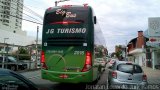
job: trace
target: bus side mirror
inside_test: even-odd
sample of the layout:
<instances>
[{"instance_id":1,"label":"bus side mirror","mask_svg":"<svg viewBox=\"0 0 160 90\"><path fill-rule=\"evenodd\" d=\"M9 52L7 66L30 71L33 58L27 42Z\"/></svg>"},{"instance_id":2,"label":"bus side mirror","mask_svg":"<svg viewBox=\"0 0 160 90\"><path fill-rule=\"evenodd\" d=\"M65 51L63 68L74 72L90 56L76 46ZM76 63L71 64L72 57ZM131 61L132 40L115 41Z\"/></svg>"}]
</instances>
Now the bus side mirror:
<instances>
[{"instance_id":1,"label":"bus side mirror","mask_svg":"<svg viewBox=\"0 0 160 90\"><path fill-rule=\"evenodd\" d=\"M94 24L98 23L97 22L96 16L94 16Z\"/></svg>"}]
</instances>

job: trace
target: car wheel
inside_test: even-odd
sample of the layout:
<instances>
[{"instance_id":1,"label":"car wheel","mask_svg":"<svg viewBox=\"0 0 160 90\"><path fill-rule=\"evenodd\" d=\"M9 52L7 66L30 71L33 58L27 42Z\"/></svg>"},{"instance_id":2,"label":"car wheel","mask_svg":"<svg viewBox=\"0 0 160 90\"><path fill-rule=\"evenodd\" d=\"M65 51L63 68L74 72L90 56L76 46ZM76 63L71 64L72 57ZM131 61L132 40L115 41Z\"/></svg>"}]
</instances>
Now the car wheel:
<instances>
[{"instance_id":1,"label":"car wheel","mask_svg":"<svg viewBox=\"0 0 160 90\"><path fill-rule=\"evenodd\" d=\"M10 69L14 71L16 71L16 66L11 66Z\"/></svg>"}]
</instances>

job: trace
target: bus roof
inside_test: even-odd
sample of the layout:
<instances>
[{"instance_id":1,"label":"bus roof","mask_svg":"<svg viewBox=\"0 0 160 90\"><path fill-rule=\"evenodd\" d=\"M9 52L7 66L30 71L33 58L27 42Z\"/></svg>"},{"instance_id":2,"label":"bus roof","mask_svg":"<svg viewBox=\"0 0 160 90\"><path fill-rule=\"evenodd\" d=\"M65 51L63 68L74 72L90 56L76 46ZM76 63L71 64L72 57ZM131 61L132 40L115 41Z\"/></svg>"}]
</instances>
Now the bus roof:
<instances>
[{"instance_id":1,"label":"bus roof","mask_svg":"<svg viewBox=\"0 0 160 90\"><path fill-rule=\"evenodd\" d=\"M60 6L50 7L46 10L46 13L48 13L52 11L53 10L61 8L68 9L74 8L75 9L87 9L85 8L90 9L91 9L91 6L89 6L85 4L86 5L64 5Z\"/></svg>"}]
</instances>

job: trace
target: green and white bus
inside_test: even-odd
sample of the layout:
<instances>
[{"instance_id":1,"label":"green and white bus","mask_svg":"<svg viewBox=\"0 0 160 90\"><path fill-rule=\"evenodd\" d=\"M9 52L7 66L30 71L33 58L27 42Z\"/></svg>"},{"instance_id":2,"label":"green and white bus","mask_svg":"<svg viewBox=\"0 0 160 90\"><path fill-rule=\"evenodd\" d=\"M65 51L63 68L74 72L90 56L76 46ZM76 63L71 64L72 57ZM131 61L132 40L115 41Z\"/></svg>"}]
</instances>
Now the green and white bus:
<instances>
[{"instance_id":1,"label":"green and white bus","mask_svg":"<svg viewBox=\"0 0 160 90\"><path fill-rule=\"evenodd\" d=\"M94 16L92 8L89 6L84 5L80 6L74 5L65 5L63 6L59 6L48 8L45 13L44 18L42 36L42 43L41 64L41 74L43 79L50 80L55 82L74 83L78 83L82 82L87 83L96 81L100 78L101 72L101 68L99 64L96 64L96 58L102 57L105 55L100 53L104 50L101 50L98 51L96 47L100 46L105 47L105 41L103 37L102 33L97 23L96 16Z\"/></svg>"}]
</instances>

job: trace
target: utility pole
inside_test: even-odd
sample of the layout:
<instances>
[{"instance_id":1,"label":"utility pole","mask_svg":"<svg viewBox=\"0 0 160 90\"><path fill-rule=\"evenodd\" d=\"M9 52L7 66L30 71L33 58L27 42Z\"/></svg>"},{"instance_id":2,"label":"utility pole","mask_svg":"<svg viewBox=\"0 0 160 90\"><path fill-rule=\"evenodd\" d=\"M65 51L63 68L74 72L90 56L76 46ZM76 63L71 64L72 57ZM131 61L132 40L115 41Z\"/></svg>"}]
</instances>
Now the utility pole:
<instances>
[{"instance_id":1,"label":"utility pole","mask_svg":"<svg viewBox=\"0 0 160 90\"><path fill-rule=\"evenodd\" d=\"M35 68L37 68L38 55L38 38L39 26L37 26L37 30L36 41L36 57L35 64Z\"/></svg>"},{"instance_id":2,"label":"utility pole","mask_svg":"<svg viewBox=\"0 0 160 90\"><path fill-rule=\"evenodd\" d=\"M2 68L4 68L5 56L5 43L6 45L5 41L10 38L4 38L4 48L3 52L4 50L3 55L3 59L2 64Z\"/></svg>"},{"instance_id":3,"label":"utility pole","mask_svg":"<svg viewBox=\"0 0 160 90\"><path fill-rule=\"evenodd\" d=\"M127 41L126 39L126 43L125 54L125 60L127 60L127 49L128 49L127 45Z\"/></svg>"},{"instance_id":4,"label":"utility pole","mask_svg":"<svg viewBox=\"0 0 160 90\"><path fill-rule=\"evenodd\" d=\"M59 5L58 4L58 3L68 1L70 0L58 0L60 1L55 1L55 6Z\"/></svg>"}]
</instances>

